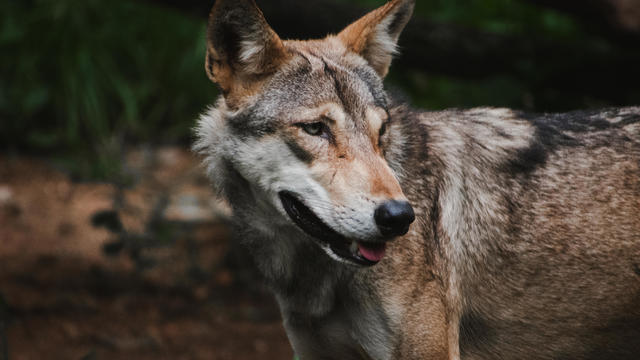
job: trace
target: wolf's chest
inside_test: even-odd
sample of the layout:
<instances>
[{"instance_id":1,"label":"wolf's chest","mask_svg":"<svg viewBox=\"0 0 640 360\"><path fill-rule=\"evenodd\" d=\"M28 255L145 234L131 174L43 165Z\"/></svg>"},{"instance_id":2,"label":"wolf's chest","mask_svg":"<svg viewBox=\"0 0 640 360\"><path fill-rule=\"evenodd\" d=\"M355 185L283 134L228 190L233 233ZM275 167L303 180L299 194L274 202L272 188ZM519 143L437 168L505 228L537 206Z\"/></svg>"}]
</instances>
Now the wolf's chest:
<instances>
[{"instance_id":1,"label":"wolf's chest","mask_svg":"<svg viewBox=\"0 0 640 360\"><path fill-rule=\"evenodd\" d=\"M382 360L391 359L393 344L393 336L386 321L381 313L368 311L359 306L355 306L333 312L322 318L309 318L291 314L282 314L285 318L285 328L296 353L301 359L332 359L357 360Z\"/></svg>"}]
</instances>

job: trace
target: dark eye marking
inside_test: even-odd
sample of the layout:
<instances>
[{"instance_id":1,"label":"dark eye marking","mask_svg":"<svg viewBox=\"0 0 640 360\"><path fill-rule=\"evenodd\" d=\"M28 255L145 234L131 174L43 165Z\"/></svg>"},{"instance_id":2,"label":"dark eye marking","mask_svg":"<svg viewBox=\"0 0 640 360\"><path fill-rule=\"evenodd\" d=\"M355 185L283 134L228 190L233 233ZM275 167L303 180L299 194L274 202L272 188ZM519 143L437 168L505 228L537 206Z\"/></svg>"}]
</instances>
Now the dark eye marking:
<instances>
[{"instance_id":1,"label":"dark eye marking","mask_svg":"<svg viewBox=\"0 0 640 360\"><path fill-rule=\"evenodd\" d=\"M302 147L292 139L286 139L285 142L286 144L294 155L295 156L301 161L308 164L312 162L314 158L313 155Z\"/></svg>"}]
</instances>

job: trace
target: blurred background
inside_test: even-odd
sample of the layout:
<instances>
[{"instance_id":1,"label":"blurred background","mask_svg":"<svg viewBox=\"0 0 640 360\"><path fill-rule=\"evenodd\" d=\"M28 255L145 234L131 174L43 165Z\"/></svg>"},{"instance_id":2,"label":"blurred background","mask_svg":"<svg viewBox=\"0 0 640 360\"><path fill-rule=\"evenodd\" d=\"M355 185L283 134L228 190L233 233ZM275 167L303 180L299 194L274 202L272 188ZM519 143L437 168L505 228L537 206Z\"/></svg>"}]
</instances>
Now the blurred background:
<instances>
[{"instance_id":1,"label":"blurred background","mask_svg":"<svg viewBox=\"0 0 640 360\"><path fill-rule=\"evenodd\" d=\"M189 152L195 117L217 98L217 89L204 75L205 21L213 0L0 0L0 359L290 359L294 358L281 325L278 310L242 249L237 249L228 227L229 209L216 199L195 156ZM640 104L640 0L417 0L416 15L401 38L401 55L394 63L386 85L418 107L435 110L449 107L504 106L534 112L553 112L590 108ZM384 0L257 0L268 21L283 38L313 38L336 32Z\"/></svg>"}]
</instances>

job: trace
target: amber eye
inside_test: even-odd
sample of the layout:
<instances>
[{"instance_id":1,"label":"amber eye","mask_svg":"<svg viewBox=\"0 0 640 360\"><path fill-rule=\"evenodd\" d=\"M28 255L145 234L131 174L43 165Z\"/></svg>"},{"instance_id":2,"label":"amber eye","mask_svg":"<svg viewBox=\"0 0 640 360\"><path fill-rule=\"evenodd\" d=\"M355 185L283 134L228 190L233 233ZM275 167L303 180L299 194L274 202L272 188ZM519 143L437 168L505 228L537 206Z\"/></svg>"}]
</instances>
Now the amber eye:
<instances>
[{"instance_id":1,"label":"amber eye","mask_svg":"<svg viewBox=\"0 0 640 360\"><path fill-rule=\"evenodd\" d=\"M321 122L316 122L312 123L302 123L298 125L308 134L312 136L321 136L327 132L326 126Z\"/></svg>"}]
</instances>

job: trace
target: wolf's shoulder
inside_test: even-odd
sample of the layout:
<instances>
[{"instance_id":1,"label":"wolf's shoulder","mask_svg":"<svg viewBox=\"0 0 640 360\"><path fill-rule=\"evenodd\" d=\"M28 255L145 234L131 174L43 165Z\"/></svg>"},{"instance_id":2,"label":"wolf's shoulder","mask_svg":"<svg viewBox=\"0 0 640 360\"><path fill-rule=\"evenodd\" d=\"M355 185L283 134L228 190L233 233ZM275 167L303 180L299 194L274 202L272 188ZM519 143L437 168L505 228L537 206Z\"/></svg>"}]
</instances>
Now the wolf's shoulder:
<instances>
[{"instance_id":1,"label":"wolf's shoulder","mask_svg":"<svg viewBox=\"0 0 640 360\"><path fill-rule=\"evenodd\" d=\"M608 152L623 154L628 157L640 157L640 107L611 108L599 110L587 110L562 113L529 113L512 109L483 107L470 109L451 109L439 111L405 111L407 123L414 129L420 129L429 134L425 138L431 151L445 157L464 159L480 164L493 164L506 169L511 173L530 173L545 167L549 158L561 154L579 157L585 157Z\"/></svg>"},{"instance_id":2,"label":"wolf's shoulder","mask_svg":"<svg viewBox=\"0 0 640 360\"><path fill-rule=\"evenodd\" d=\"M528 113L520 113L520 117L526 119L538 128L543 130L547 129L572 135L579 138L582 135L587 135L602 132L616 132L620 131L632 136L638 141L640 133L640 107L623 107L621 108L610 108L598 110L582 110L563 113L546 113L542 114Z\"/></svg>"},{"instance_id":3,"label":"wolf's shoulder","mask_svg":"<svg viewBox=\"0 0 640 360\"><path fill-rule=\"evenodd\" d=\"M511 126L514 121L525 121L537 128L549 128L560 132L583 133L594 132L607 130L624 129L632 133L640 131L640 106L635 107L628 107L610 108L595 110L582 110L560 113L532 113L506 108L483 107L468 109L449 109L437 111L422 110L418 111L413 110L413 116L424 122L431 122L441 120L472 126L476 124L488 126Z\"/></svg>"},{"instance_id":4,"label":"wolf's shoulder","mask_svg":"<svg viewBox=\"0 0 640 360\"><path fill-rule=\"evenodd\" d=\"M547 145L607 145L607 142L597 142L598 138L604 139L608 138L612 141L627 140L640 142L640 107L630 107L610 108L598 110L583 110L560 113L532 113L504 108L481 107L469 109L450 109L439 111L432 111L406 112L411 114L409 121L437 127L448 127L456 129L459 133L479 140L483 138L492 141L503 141L517 137L534 141L539 141Z\"/></svg>"}]
</instances>

